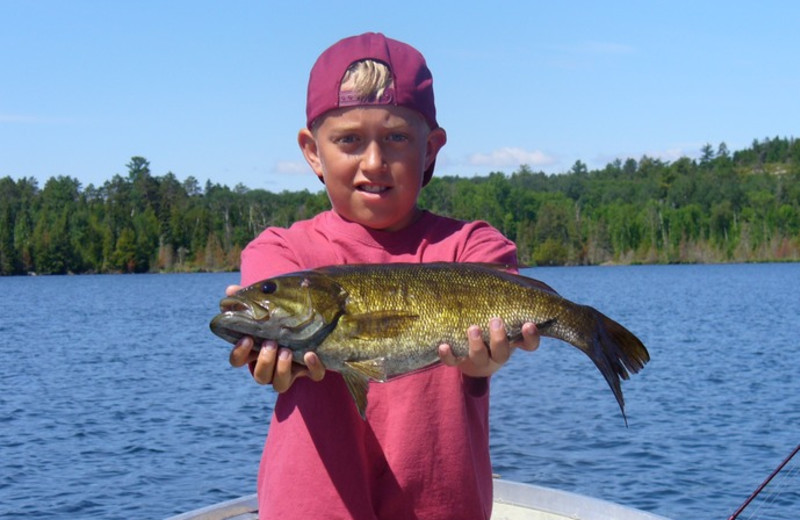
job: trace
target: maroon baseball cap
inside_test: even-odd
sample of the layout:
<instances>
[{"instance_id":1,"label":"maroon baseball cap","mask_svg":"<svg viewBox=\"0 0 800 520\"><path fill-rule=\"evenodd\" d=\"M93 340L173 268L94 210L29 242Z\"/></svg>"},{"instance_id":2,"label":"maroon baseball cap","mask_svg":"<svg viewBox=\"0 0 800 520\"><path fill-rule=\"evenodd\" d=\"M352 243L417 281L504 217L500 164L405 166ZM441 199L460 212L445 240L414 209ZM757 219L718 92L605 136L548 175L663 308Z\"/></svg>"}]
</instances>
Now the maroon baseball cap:
<instances>
[{"instance_id":1,"label":"maroon baseball cap","mask_svg":"<svg viewBox=\"0 0 800 520\"><path fill-rule=\"evenodd\" d=\"M378 105L390 105L407 107L420 113L425 119L431 129L438 128L434 99L432 75L421 53L411 46L402 42L388 38L380 33L365 33L360 35L342 39L324 51L317 60L311 70L308 84L306 114L307 118L307 126L310 130L314 121L327 112L340 107ZM368 101L356 100L345 94L340 94L341 82L348 68L354 63L366 59L370 59L382 62L388 66L392 74L393 84L377 99ZM423 185L428 184L433 174L435 163L424 173Z\"/></svg>"}]
</instances>

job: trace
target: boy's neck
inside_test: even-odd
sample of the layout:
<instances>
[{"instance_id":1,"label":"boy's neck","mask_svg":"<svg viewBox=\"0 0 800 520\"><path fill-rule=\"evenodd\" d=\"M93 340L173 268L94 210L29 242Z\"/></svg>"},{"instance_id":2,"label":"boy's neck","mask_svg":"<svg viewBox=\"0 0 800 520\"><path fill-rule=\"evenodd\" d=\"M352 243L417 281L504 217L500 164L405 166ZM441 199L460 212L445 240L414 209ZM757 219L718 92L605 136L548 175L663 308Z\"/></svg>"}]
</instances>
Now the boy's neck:
<instances>
[{"instance_id":1,"label":"boy's neck","mask_svg":"<svg viewBox=\"0 0 800 520\"><path fill-rule=\"evenodd\" d=\"M339 217L347 222L350 222L361 226L370 231L382 232L386 233L399 232L406 230L415 224L421 219L425 212L425 211L415 206L413 214L411 219L401 227L388 229L384 228L377 228L364 223L355 222L348 219L337 212L336 213Z\"/></svg>"}]
</instances>

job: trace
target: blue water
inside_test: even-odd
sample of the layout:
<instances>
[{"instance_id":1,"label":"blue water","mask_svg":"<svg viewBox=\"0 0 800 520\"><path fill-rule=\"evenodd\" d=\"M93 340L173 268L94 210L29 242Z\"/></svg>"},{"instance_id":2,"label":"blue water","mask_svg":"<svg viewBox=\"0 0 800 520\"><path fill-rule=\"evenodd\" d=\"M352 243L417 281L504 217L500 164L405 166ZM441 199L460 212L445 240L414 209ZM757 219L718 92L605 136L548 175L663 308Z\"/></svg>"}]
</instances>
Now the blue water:
<instances>
[{"instance_id":1,"label":"blue water","mask_svg":"<svg viewBox=\"0 0 800 520\"><path fill-rule=\"evenodd\" d=\"M648 346L653 361L623 386L629 424L626 428L616 403L600 374L583 354L561 342L545 339L537 353L518 352L494 379L492 391L492 451L495 471L505 478L559 488L625 504L677 519L726 519L800 441L800 264L759 265L538 268L528 273L547 282L570 299L595 306L633 330ZM237 281L237 274L0 278L0 518L156 519L254 491L259 457L274 396L271 389L254 384L246 370L229 368L227 345L207 331L225 285ZM740 518L800 519L800 462L794 460Z\"/></svg>"}]
</instances>

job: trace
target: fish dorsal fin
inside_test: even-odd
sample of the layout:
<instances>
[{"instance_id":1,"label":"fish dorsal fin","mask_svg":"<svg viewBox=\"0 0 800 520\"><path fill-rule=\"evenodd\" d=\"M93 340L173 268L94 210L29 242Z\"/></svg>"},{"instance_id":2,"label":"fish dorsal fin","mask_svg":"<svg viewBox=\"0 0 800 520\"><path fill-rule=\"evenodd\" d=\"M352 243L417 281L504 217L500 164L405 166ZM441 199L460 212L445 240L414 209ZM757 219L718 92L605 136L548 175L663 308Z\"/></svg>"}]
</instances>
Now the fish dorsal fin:
<instances>
[{"instance_id":1,"label":"fish dorsal fin","mask_svg":"<svg viewBox=\"0 0 800 520\"><path fill-rule=\"evenodd\" d=\"M487 269L496 271L507 272L512 269L512 265L507 263L503 263L493 262L495 263L487 262L470 262L467 264Z\"/></svg>"},{"instance_id":2,"label":"fish dorsal fin","mask_svg":"<svg viewBox=\"0 0 800 520\"><path fill-rule=\"evenodd\" d=\"M368 340L373 339L396 337L405 331L419 319L419 315L414 313L395 310L382 310L355 314L344 314L339 321L338 326L348 337Z\"/></svg>"},{"instance_id":3,"label":"fish dorsal fin","mask_svg":"<svg viewBox=\"0 0 800 520\"><path fill-rule=\"evenodd\" d=\"M340 372L354 401L360 415L362 419L366 419L367 396L368 390L368 378L361 374L356 370L350 368L346 368Z\"/></svg>"},{"instance_id":4,"label":"fish dorsal fin","mask_svg":"<svg viewBox=\"0 0 800 520\"><path fill-rule=\"evenodd\" d=\"M466 268L467 269L479 269L507 273L516 267L511 264L496 262L432 262L423 264L427 267L432 268L456 269L455 270Z\"/></svg>"}]
</instances>

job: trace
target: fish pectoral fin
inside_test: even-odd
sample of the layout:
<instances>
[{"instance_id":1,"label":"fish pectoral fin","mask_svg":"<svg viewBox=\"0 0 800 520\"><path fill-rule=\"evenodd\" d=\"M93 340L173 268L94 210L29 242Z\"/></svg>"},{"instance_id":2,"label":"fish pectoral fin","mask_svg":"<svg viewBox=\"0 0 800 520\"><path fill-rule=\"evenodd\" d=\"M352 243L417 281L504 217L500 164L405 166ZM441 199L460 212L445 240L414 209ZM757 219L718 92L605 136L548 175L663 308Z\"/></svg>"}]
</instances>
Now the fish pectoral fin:
<instances>
[{"instance_id":1,"label":"fish pectoral fin","mask_svg":"<svg viewBox=\"0 0 800 520\"><path fill-rule=\"evenodd\" d=\"M349 392L353 399L360 415L362 419L366 419L367 396L368 388L368 378L354 369L347 368L341 372Z\"/></svg>"},{"instance_id":2,"label":"fish pectoral fin","mask_svg":"<svg viewBox=\"0 0 800 520\"><path fill-rule=\"evenodd\" d=\"M406 330L421 317L417 314L393 310L387 310L344 315L340 318L338 327L346 331L349 337L363 339L386 338L396 337Z\"/></svg>"}]
</instances>

